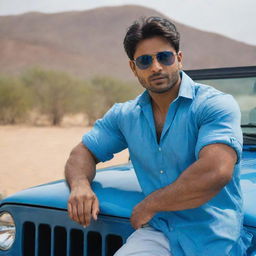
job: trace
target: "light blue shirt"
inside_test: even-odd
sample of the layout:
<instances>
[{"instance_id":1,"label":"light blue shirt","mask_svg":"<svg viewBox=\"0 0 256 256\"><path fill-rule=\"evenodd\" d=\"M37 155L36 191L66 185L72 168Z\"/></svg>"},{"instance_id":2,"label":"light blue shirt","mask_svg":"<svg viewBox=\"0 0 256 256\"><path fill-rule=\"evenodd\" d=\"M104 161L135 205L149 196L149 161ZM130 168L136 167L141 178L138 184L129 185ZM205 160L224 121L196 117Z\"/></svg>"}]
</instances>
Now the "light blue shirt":
<instances>
[{"instance_id":1,"label":"light blue shirt","mask_svg":"<svg viewBox=\"0 0 256 256\"><path fill-rule=\"evenodd\" d=\"M250 242L250 236L243 231L243 222L242 199L239 181L240 169L240 161L242 149L242 133L240 127L240 110L232 96L219 91L209 86L196 83L182 71L181 74L182 80L178 96L170 105L159 143L158 144L150 96L147 91L133 100L124 103L116 104L106 113L104 117L96 122L92 130L83 136L83 144L102 162L111 159L114 154L128 147L131 159L140 185L145 196L156 190L173 183L183 171L198 159L200 150L207 145L215 143L223 143L228 145L236 151L238 159L234 171L232 180L212 199L198 208L180 211L166 212L161 212L155 215L149 223L155 228L162 231L168 238L173 256L243 256Z\"/></svg>"}]
</instances>

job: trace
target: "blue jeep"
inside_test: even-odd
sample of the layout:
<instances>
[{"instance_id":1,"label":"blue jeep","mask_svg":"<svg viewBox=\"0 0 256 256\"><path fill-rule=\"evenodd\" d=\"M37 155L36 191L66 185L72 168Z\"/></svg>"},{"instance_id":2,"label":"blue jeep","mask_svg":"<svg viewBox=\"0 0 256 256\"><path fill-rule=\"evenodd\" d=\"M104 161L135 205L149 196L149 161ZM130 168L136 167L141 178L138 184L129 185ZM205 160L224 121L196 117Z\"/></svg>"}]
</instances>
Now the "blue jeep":
<instances>
[{"instance_id":1,"label":"blue jeep","mask_svg":"<svg viewBox=\"0 0 256 256\"><path fill-rule=\"evenodd\" d=\"M57 181L24 190L0 201L0 256L111 256L119 249L133 230L130 224L129 218L133 208L144 197L136 178L132 165L129 161L127 164L98 170L92 186L100 201L100 214L97 222L92 221L90 227L84 228L70 219L67 213L67 202L69 195L69 188L64 180ZM255 201L256 195L256 66L252 67L244 67L196 70L186 71L193 79L215 87L234 96L240 105L242 116L242 126L244 137L243 157L242 162L241 184L244 197L245 216L244 223L245 228L253 234L252 244L247 253L248 256L256 256L256 205Z\"/></svg>"}]
</instances>

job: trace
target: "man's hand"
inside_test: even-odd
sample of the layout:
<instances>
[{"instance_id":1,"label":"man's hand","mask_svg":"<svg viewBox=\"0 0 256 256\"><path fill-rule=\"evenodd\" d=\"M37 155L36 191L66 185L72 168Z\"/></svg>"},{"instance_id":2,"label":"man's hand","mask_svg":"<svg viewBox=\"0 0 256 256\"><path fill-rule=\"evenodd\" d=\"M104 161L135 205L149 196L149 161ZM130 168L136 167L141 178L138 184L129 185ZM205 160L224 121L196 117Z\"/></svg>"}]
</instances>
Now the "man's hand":
<instances>
[{"instance_id":1,"label":"man's hand","mask_svg":"<svg viewBox=\"0 0 256 256\"><path fill-rule=\"evenodd\" d=\"M205 146L200 152L199 159L192 164L172 183L160 189L156 190L150 194L140 203L134 208L131 219L132 224L134 228L138 228L147 223L152 217L156 213L164 211L180 211L199 207L213 198L232 178L234 166L237 160L237 156L235 150L227 145L223 144L216 144L218 143Z\"/></svg>"},{"instance_id":2,"label":"man's hand","mask_svg":"<svg viewBox=\"0 0 256 256\"><path fill-rule=\"evenodd\" d=\"M94 220L97 220L97 216L99 212L99 203L97 198L93 191L92 191L90 183L91 183L96 173L96 166L97 160L89 150L81 142L72 150L65 167L65 176L70 188L71 192L70 197L68 203L68 212L71 219L75 221L84 226L89 226L92 216Z\"/></svg>"},{"instance_id":3,"label":"man's hand","mask_svg":"<svg viewBox=\"0 0 256 256\"><path fill-rule=\"evenodd\" d=\"M71 219L77 222L85 227L89 225L92 217L93 217L94 220L97 220L97 216L99 212L99 204L98 199L94 192L93 192L89 186L77 186L73 189L72 189L68 203L68 212Z\"/></svg>"},{"instance_id":4,"label":"man's hand","mask_svg":"<svg viewBox=\"0 0 256 256\"><path fill-rule=\"evenodd\" d=\"M146 224L151 220L155 213L151 210L150 209L145 202L145 200L142 201L134 207L131 218L130 217L131 224L135 230L136 229L141 228L142 226Z\"/></svg>"}]
</instances>

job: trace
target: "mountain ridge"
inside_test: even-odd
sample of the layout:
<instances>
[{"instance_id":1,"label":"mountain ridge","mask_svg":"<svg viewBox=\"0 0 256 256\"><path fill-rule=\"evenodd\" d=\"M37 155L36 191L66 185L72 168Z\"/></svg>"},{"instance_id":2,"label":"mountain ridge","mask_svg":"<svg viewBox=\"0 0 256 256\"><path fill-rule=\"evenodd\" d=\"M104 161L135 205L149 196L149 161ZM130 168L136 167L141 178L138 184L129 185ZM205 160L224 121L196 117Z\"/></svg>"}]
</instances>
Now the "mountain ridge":
<instances>
[{"instance_id":1,"label":"mountain ridge","mask_svg":"<svg viewBox=\"0 0 256 256\"><path fill-rule=\"evenodd\" d=\"M155 15L165 17L164 15L149 8L139 6L128 5L120 7L101 7L84 11L77 11L49 14L37 12L32 12L20 15L10 16L0 16L0 67L2 73L17 74L33 66L41 66L44 68L65 71L79 77L86 78L98 75L104 75L111 76L123 79L134 79L133 75L128 66L128 59L123 49L123 38L129 25L136 19L141 16L150 16ZM184 53L184 69L211 68L217 67L238 66L256 65L256 46L252 46L245 43L224 37L215 33L202 31L179 23L173 20L181 35L181 49ZM239 52L240 54L233 54Z\"/></svg>"}]
</instances>

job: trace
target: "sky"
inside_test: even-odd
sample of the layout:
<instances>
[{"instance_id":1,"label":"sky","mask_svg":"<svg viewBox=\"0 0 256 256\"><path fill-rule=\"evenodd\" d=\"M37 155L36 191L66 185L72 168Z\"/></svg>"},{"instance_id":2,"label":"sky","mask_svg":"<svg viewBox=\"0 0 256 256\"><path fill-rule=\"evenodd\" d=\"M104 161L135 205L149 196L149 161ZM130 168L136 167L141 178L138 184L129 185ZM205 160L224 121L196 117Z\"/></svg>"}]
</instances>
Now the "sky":
<instances>
[{"instance_id":1,"label":"sky","mask_svg":"<svg viewBox=\"0 0 256 256\"><path fill-rule=\"evenodd\" d=\"M0 0L0 15L14 15L32 11L36 11L50 13L77 10L86 10L106 6L115 6L131 4L144 6L152 8L181 23L206 31L215 32L236 40L244 42L252 45L256 45L256 0Z\"/></svg>"}]
</instances>

